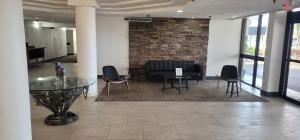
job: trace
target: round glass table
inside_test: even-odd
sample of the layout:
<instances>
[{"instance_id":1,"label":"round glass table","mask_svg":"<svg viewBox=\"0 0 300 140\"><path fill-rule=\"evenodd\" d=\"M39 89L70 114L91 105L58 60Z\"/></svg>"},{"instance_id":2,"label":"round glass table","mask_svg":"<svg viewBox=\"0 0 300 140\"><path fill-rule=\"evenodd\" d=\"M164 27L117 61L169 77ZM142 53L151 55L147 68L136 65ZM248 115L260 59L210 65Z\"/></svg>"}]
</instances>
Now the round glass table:
<instances>
[{"instance_id":1,"label":"round glass table","mask_svg":"<svg viewBox=\"0 0 300 140\"><path fill-rule=\"evenodd\" d=\"M29 89L30 89L30 93L33 97L35 101L38 106L43 106L53 112L53 114L48 116L45 120L45 123L49 125L63 125L68 124L74 122L78 119L78 115L69 111L68 111L72 104L77 98L78 96L83 95L86 100L88 94L89 86L95 83L97 80L89 78L71 77L60 78L56 77L40 77L35 79L30 80Z\"/></svg>"}]
</instances>

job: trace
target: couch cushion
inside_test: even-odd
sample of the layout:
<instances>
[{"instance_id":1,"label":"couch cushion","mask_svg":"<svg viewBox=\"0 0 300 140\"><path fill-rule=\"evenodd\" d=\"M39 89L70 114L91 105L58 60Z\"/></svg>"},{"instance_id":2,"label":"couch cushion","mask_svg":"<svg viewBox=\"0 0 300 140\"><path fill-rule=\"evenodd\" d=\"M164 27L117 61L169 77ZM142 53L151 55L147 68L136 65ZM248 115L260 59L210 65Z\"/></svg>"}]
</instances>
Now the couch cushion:
<instances>
[{"instance_id":1,"label":"couch cushion","mask_svg":"<svg viewBox=\"0 0 300 140\"><path fill-rule=\"evenodd\" d=\"M193 66L195 62L193 61L173 61L173 69L178 68L182 68L184 72L185 71L188 71L193 70Z\"/></svg>"},{"instance_id":2,"label":"couch cushion","mask_svg":"<svg viewBox=\"0 0 300 140\"><path fill-rule=\"evenodd\" d=\"M156 75L157 75L161 76L166 74L170 74L172 72L168 71L158 71L154 72L150 72L149 75L153 75L151 76Z\"/></svg>"},{"instance_id":3,"label":"couch cushion","mask_svg":"<svg viewBox=\"0 0 300 140\"><path fill-rule=\"evenodd\" d=\"M172 61L170 60L151 60L147 62L147 63L149 70L154 71L152 70L157 71L171 71L172 69Z\"/></svg>"}]
</instances>

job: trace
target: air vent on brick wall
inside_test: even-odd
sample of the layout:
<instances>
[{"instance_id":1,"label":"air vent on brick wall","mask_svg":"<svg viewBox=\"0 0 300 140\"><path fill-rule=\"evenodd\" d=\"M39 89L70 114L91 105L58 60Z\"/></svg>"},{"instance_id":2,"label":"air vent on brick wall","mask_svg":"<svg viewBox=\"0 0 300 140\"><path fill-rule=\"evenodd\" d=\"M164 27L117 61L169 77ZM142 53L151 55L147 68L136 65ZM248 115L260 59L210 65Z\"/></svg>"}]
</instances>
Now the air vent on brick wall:
<instances>
[{"instance_id":1,"label":"air vent on brick wall","mask_svg":"<svg viewBox=\"0 0 300 140\"><path fill-rule=\"evenodd\" d=\"M152 18L148 15L147 17L127 17L124 19L130 22L143 22L148 23L152 22Z\"/></svg>"}]
</instances>

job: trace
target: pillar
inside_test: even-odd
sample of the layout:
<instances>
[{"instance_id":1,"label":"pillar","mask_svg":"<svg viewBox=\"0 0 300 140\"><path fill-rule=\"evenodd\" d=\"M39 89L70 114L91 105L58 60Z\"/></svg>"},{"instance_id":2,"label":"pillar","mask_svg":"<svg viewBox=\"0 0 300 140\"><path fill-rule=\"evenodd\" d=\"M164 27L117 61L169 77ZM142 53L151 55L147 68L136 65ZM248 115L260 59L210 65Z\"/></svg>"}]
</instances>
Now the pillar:
<instances>
[{"instance_id":1,"label":"pillar","mask_svg":"<svg viewBox=\"0 0 300 140\"><path fill-rule=\"evenodd\" d=\"M77 51L78 67L77 71L79 76L84 77L88 77L92 78L96 80L97 78L97 59L96 52L97 54L96 47L96 11L95 7L83 6L76 6L75 9L76 26L77 46ZM97 82L91 86L89 91L89 95L93 96L97 95Z\"/></svg>"},{"instance_id":2,"label":"pillar","mask_svg":"<svg viewBox=\"0 0 300 140\"><path fill-rule=\"evenodd\" d=\"M1 18L0 27L0 81L0 140L32 140L31 127L30 104L29 95L27 62L25 42L25 38L22 3L22 0L2 0L0 6L0 20Z\"/></svg>"},{"instance_id":3,"label":"pillar","mask_svg":"<svg viewBox=\"0 0 300 140\"><path fill-rule=\"evenodd\" d=\"M279 94L279 89L281 70L281 66L283 50L286 22L286 18L287 14L283 11L278 11L280 12L271 12L269 16L269 21L267 39L267 46L265 56L264 66L263 81L262 90L261 94L265 96L278 96Z\"/></svg>"}]
</instances>

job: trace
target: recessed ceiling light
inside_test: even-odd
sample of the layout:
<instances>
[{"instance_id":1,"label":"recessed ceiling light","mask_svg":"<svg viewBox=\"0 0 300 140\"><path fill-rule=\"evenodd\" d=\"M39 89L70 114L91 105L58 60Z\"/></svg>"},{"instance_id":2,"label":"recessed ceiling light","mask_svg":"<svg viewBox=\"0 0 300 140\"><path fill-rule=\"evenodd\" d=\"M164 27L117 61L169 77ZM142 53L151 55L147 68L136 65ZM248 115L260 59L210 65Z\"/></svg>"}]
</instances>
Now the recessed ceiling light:
<instances>
[{"instance_id":1,"label":"recessed ceiling light","mask_svg":"<svg viewBox=\"0 0 300 140\"><path fill-rule=\"evenodd\" d=\"M38 21L33 21L32 26L37 29L40 28L40 22Z\"/></svg>"},{"instance_id":2,"label":"recessed ceiling light","mask_svg":"<svg viewBox=\"0 0 300 140\"><path fill-rule=\"evenodd\" d=\"M194 19L194 17L190 17L193 19Z\"/></svg>"},{"instance_id":3,"label":"recessed ceiling light","mask_svg":"<svg viewBox=\"0 0 300 140\"><path fill-rule=\"evenodd\" d=\"M183 10L177 10L177 13L183 13Z\"/></svg>"}]
</instances>

